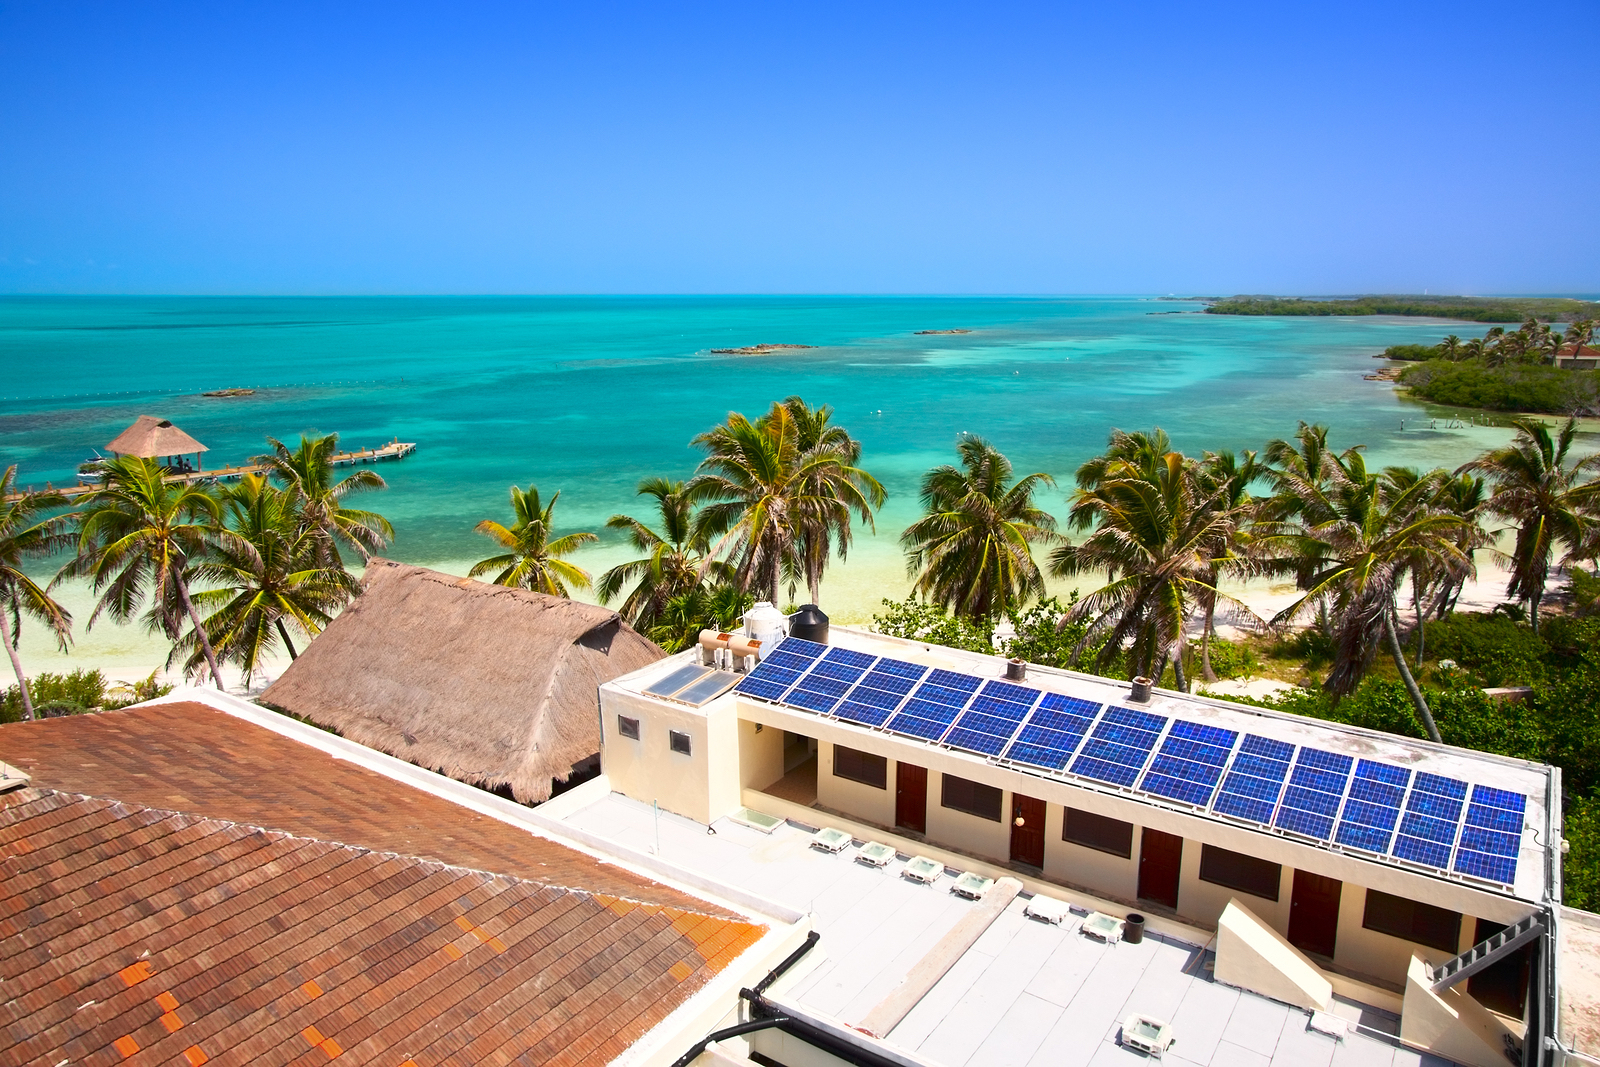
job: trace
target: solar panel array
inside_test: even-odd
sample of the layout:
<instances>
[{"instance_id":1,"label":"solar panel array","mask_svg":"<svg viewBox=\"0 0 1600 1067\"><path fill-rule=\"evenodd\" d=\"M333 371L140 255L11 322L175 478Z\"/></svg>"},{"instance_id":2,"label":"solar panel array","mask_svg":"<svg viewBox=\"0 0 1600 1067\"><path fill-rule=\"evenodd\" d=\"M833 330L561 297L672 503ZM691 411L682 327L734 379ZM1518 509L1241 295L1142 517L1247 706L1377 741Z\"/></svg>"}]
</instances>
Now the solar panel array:
<instances>
[{"instance_id":1,"label":"solar panel array","mask_svg":"<svg viewBox=\"0 0 1600 1067\"><path fill-rule=\"evenodd\" d=\"M1073 776L1325 844L1506 886L1514 884L1526 803L1524 795L1410 769L1113 704L1104 704L996 679L990 679L790 637L737 683L736 691L755 698L965 752L1033 773Z\"/></svg>"}]
</instances>

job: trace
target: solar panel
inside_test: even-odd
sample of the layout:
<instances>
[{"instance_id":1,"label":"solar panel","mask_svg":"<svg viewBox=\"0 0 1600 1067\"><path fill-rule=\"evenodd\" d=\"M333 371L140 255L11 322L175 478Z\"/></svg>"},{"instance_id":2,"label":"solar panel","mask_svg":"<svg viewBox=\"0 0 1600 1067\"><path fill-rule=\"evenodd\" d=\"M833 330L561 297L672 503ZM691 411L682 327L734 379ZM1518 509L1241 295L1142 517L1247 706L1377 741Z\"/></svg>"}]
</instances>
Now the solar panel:
<instances>
[{"instance_id":1,"label":"solar panel","mask_svg":"<svg viewBox=\"0 0 1600 1067\"><path fill-rule=\"evenodd\" d=\"M1383 855L1388 853L1412 772L1408 769L1363 759L1358 762L1334 839L1338 844Z\"/></svg>"},{"instance_id":2,"label":"solar panel","mask_svg":"<svg viewBox=\"0 0 1600 1067\"><path fill-rule=\"evenodd\" d=\"M1178 719L1174 723L1139 787L1146 792L1203 807L1209 804L1238 736L1238 732Z\"/></svg>"},{"instance_id":3,"label":"solar panel","mask_svg":"<svg viewBox=\"0 0 1600 1067\"><path fill-rule=\"evenodd\" d=\"M1480 785L1473 788L1454 862L1453 869L1458 873L1505 885L1514 884L1527 798L1521 794Z\"/></svg>"},{"instance_id":4,"label":"solar panel","mask_svg":"<svg viewBox=\"0 0 1600 1067\"><path fill-rule=\"evenodd\" d=\"M1265 825L1270 823L1289 771L1294 745L1254 735L1246 735L1225 777L1212 809L1216 813L1253 821Z\"/></svg>"},{"instance_id":5,"label":"solar panel","mask_svg":"<svg viewBox=\"0 0 1600 1067\"><path fill-rule=\"evenodd\" d=\"M949 745L986 756L998 755L1042 694L1040 690L992 680L986 683L944 740Z\"/></svg>"},{"instance_id":6,"label":"solar panel","mask_svg":"<svg viewBox=\"0 0 1600 1067\"><path fill-rule=\"evenodd\" d=\"M690 664L681 667L653 683L642 691L645 695L668 698L684 687L712 673L715 669L697 664Z\"/></svg>"},{"instance_id":7,"label":"solar panel","mask_svg":"<svg viewBox=\"0 0 1600 1067\"><path fill-rule=\"evenodd\" d=\"M901 709L886 725L887 730L929 740L936 740L942 737L983 681L975 676L959 674L941 669L934 669L912 694Z\"/></svg>"},{"instance_id":8,"label":"solar panel","mask_svg":"<svg viewBox=\"0 0 1600 1067\"><path fill-rule=\"evenodd\" d=\"M718 670L678 691L671 699L697 707L701 706L730 689L736 682L737 676L727 671Z\"/></svg>"},{"instance_id":9,"label":"solar panel","mask_svg":"<svg viewBox=\"0 0 1600 1067\"><path fill-rule=\"evenodd\" d=\"M1099 704L1057 693L1046 693L1006 752L1005 758L1029 765L1058 771L1066 766L1101 709Z\"/></svg>"},{"instance_id":10,"label":"solar panel","mask_svg":"<svg viewBox=\"0 0 1600 1067\"><path fill-rule=\"evenodd\" d=\"M876 658L846 649L835 647L829 649L785 696L782 702L821 714L829 714L863 675Z\"/></svg>"},{"instance_id":11,"label":"solar panel","mask_svg":"<svg viewBox=\"0 0 1600 1067\"><path fill-rule=\"evenodd\" d=\"M1395 857L1443 870L1447 868L1461 817L1467 786L1465 782L1419 771L1412 785L1391 854Z\"/></svg>"},{"instance_id":12,"label":"solar panel","mask_svg":"<svg viewBox=\"0 0 1600 1067\"><path fill-rule=\"evenodd\" d=\"M834 709L835 717L867 726L881 726L894 712L928 669L914 664L885 658L878 660L843 702Z\"/></svg>"},{"instance_id":13,"label":"solar panel","mask_svg":"<svg viewBox=\"0 0 1600 1067\"><path fill-rule=\"evenodd\" d=\"M1131 786L1148 760L1161 731L1168 721L1165 717L1121 707L1110 707L1103 713L1071 767L1071 773L1121 786Z\"/></svg>"},{"instance_id":14,"label":"solar panel","mask_svg":"<svg viewBox=\"0 0 1600 1067\"><path fill-rule=\"evenodd\" d=\"M735 686L736 692L778 703L782 696L823 653L827 646L797 638L787 638Z\"/></svg>"},{"instance_id":15,"label":"solar panel","mask_svg":"<svg viewBox=\"0 0 1600 1067\"><path fill-rule=\"evenodd\" d=\"M1278 828L1320 840L1329 840L1345 792L1348 786L1354 761L1350 756L1302 746L1299 751L1273 824Z\"/></svg>"}]
</instances>

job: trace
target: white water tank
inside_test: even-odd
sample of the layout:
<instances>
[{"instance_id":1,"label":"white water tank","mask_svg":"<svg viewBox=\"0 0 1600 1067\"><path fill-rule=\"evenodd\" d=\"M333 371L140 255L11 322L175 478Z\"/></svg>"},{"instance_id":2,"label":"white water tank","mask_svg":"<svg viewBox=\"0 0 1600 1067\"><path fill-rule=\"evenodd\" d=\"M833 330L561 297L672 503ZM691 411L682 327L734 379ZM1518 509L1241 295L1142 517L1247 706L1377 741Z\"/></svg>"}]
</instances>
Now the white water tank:
<instances>
[{"instance_id":1,"label":"white water tank","mask_svg":"<svg viewBox=\"0 0 1600 1067\"><path fill-rule=\"evenodd\" d=\"M787 617L770 602L761 601L754 604L744 617L744 630L749 637L761 642L760 656L764 660L787 634Z\"/></svg>"}]
</instances>

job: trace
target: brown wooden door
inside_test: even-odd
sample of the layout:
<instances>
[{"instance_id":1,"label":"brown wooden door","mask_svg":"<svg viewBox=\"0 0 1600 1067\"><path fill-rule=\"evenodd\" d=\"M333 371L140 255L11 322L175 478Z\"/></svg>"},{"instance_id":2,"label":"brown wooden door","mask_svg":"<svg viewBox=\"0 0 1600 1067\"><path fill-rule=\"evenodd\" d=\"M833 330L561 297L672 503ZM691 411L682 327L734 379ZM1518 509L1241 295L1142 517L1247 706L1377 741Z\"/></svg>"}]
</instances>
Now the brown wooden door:
<instances>
[{"instance_id":1,"label":"brown wooden door","mask_svg":"<svg viewBox=\"0 0 1600 1067\"><path fill-rule=\"evenodd\" d=\"M1147 827L1142 830L1139 870L1138 897L1176 910L1178 901L1183 840L1181 836L1170 834Z\"/></svg>"},{"instance_id":2,"label":"brown wooden door","mask_svg":"<svg viewBox=\"0 0 1600 1067\"><path fill-rule=\"evenodd\" d=\"M1339 911L1342 889L1342 881L1296 869L1293 886L1288 934L1290 943L1305 952L1331 958L1335 955Z\"/></svg>"},{"instance_id":3,"label":"brown wooden door","mask_svg":"<svg viewBox=\"0 0 1600 1067\"><path fill-rule=\"evenodd\" d=\"M896 773L896 825L921 833L926 833L927 769L899 761Z\"/></svg>"},{"instance_id":4,"label":"brown wooden door","mask_svg":"<svg viewBox=\"0 0 1600 1067\"><path fill-rule=\"evenodd\" d=\"M1046 809L1044 801L1018 794L1013 794L1010 858L1014 861L1041 868L1044 863L1045 836L1044 832Z\"/></svg>"}]
</instances>

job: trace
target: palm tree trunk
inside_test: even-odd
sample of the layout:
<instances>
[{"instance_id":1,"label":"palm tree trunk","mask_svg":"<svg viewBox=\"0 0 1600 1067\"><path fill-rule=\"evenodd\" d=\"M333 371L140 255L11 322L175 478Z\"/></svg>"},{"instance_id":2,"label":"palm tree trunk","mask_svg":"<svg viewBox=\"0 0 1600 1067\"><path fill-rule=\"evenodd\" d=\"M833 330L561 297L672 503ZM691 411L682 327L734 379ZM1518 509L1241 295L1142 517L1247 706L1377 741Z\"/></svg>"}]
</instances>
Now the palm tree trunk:
<instances>
[{"instance_id":1,"label":"palm tree trunk","mask_svg":"<svg viewBox=\"0 0 1600 1067\"><path fill-rule=\"evenodd\" d=\"M291 658L292 662L297 659L297 653L290 639L289 634L280 616L275 622L280 635L286 646Z\"/></svg>"},{"instance_id":2,"label":"palm tree trunk","mask_svg":"<svg viewBox=\"0 0 1600 1067\"><path fill-rule=\"evenodd\" d=\"M1183 666L1181 646L1173 657L1173 662L1176 688L1181 692L1187 693L1189 689Z\"/></svg>"},{"instance_id":3,"label":"palm tree trunk","mask_svg":"<svg viewBox=\"0 0 1600 1067\"><path fill-rule=\"evenodd\" d=\"M31 721L35 717L23 668L18 654L13 644L9 621L4 610L0 607L0 640L3 640L17 678L23 711L23 721Z\"/></svg>"},{"instance_id":4,"label":"palm tree trunk","mask_svg":"<svg viewBox=\"0 0 1600 1067\"><path fill-rule=\"evenodd\" d=\"M1215 683L1217 678L1213 670L1209 656L1209 647L1214 627L1215 601L1217 601L1213 593L1207 602L1201 646L1202 676L1207 683Z\"/></svg>"},{"instance_id":5,"label":"palm tree trunk","mask_svg":"<svg viewBox=\"0 0 1600 1067\"><path fill-rule=\"evenodd\" d=\"M226 691L215 654L198 614L192 603L186 583L181 574L174 574L173 579L182 604L195 629L197 637L208 665L214 683L219 690Z\"/></svg>"},{"instance_id":6,"label":"palm tree trunk","mask_svg":"<svg viewBox=\"0 0 1600 1067\"><path fill-rule=\"evenodd\" d=\"M1426 612L1423 605L1422 591L1414 585L1414 610L1416 617L1417 648L1416 653L1416 669L1420 670L1423 664L1425 647L1425 624Z\"/></svg>"},{"instance_id":7,"label":"palm tree trunk","mask_svg":"<svg viewBox=\"0 0 1600 1067\"><path fill-rule=\"evenodd\" d=\"M1387 646L1401 676L1404 685L1424 725L1430 740L1437 742L1443 741L1424 697L1407 664L1397 636L1397 622L1394 607L1390 603L1384 613L1384 635Z\"/></svg>"}]
</instances>

